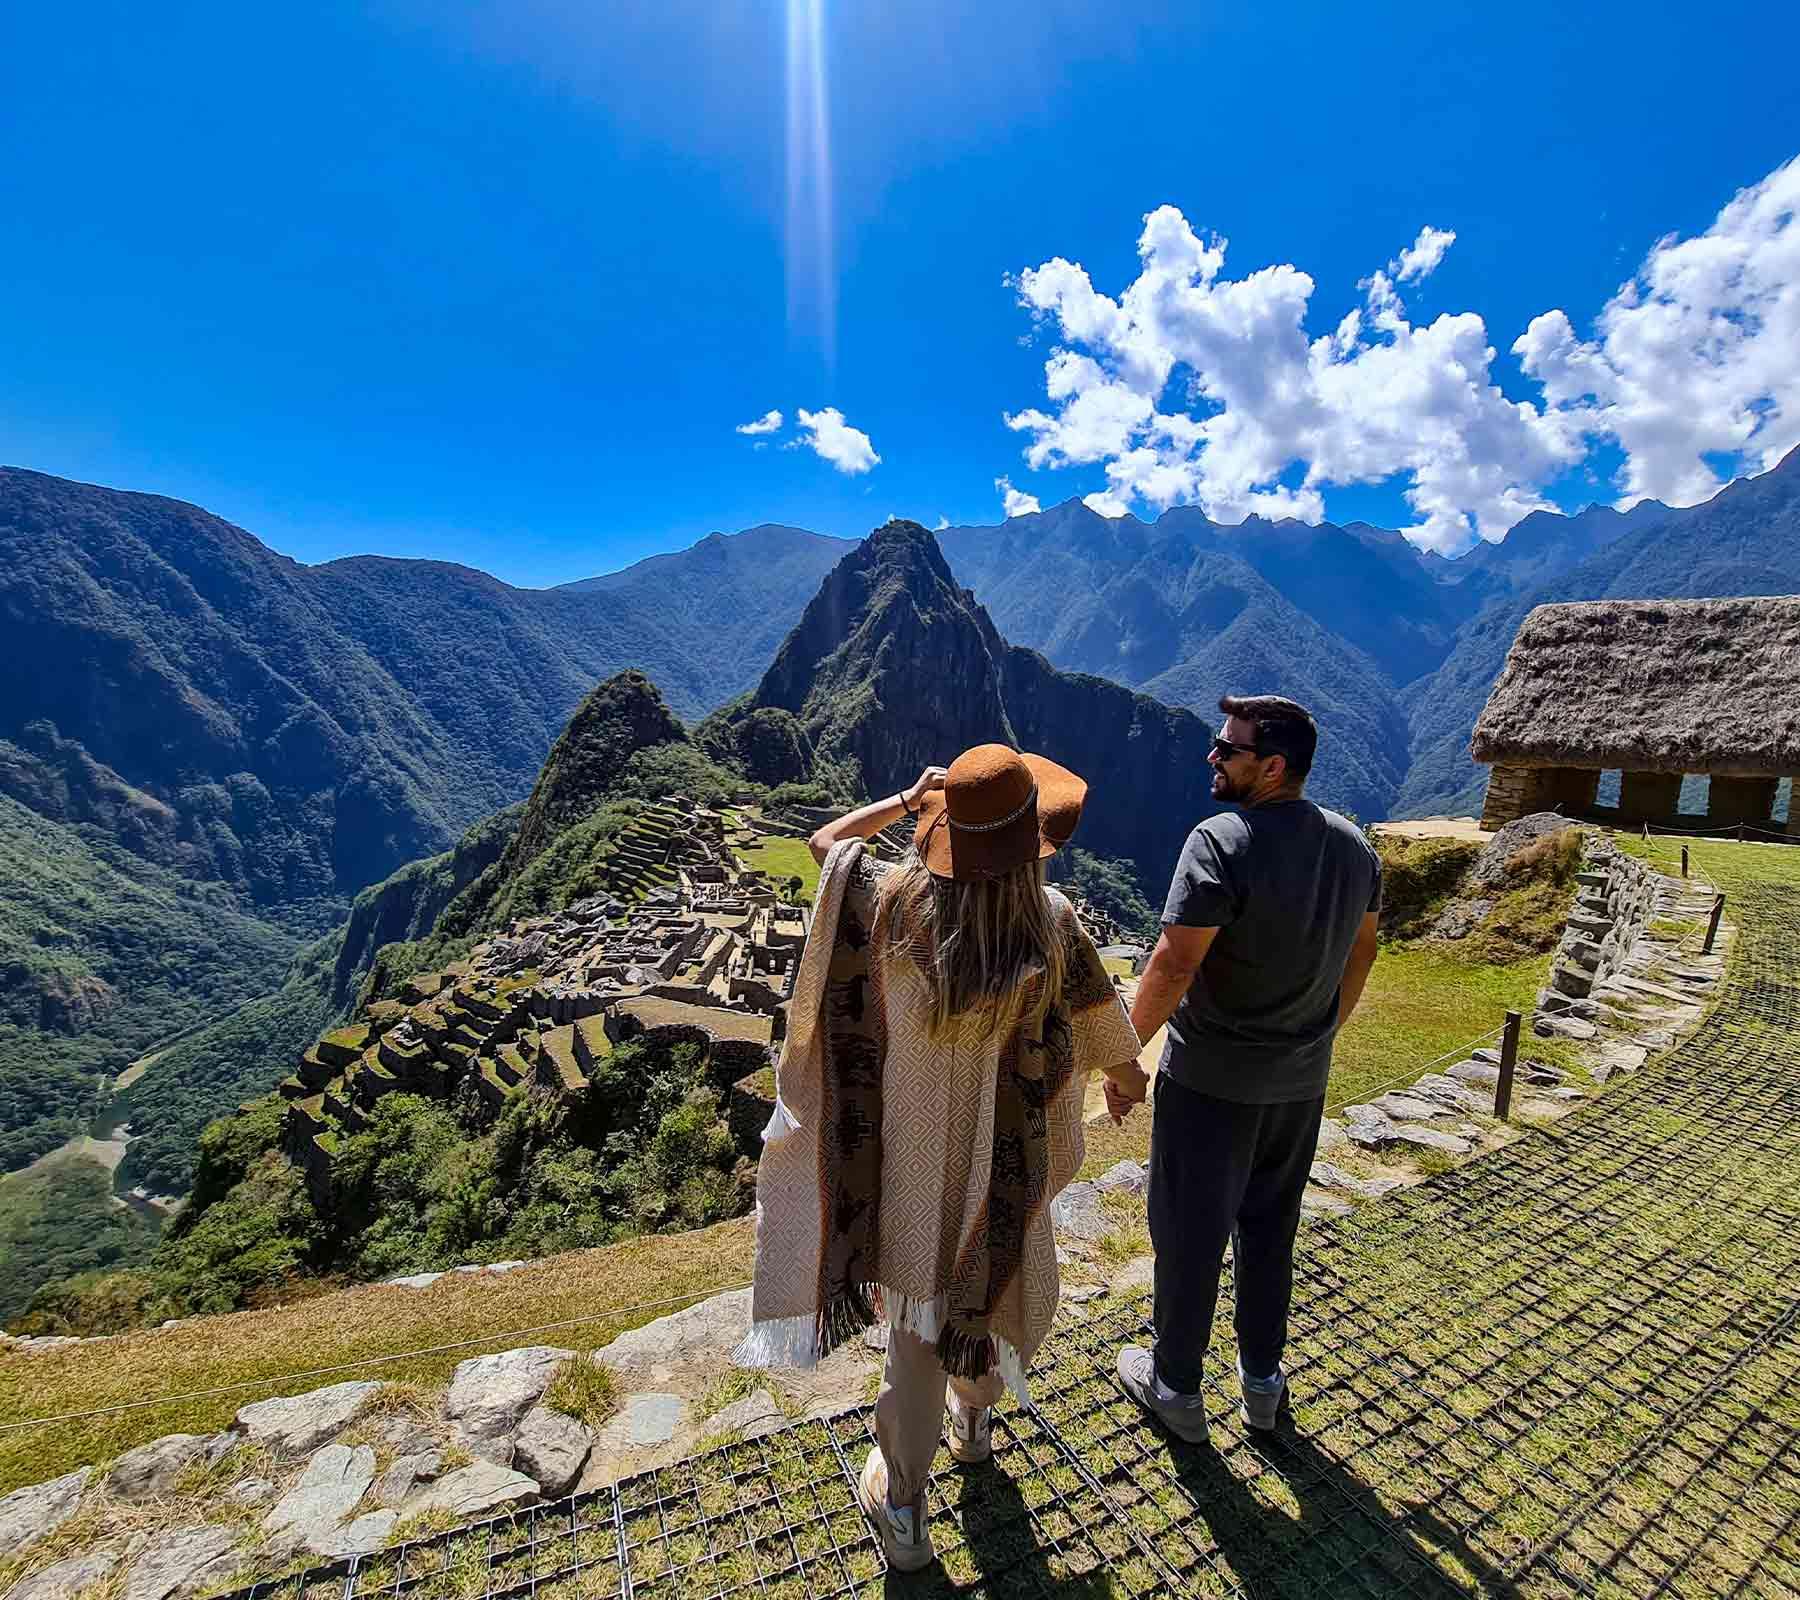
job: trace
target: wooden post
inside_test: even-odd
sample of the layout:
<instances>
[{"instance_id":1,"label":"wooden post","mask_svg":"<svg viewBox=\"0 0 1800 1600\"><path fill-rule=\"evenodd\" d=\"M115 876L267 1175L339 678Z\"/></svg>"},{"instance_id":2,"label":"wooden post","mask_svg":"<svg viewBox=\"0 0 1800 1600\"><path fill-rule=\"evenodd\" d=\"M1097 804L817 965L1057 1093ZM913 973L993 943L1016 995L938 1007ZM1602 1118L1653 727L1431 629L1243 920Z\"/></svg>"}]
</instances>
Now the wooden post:
<instances>
[{"instance_id":1,"label":"wooden post","mask_svg":"<svg viewBox=\"0 0 1800 1600\"><path fill-rule=\"evenodd\" d=\"M1707 931L1701 953L1704 955L1712 952L1726 898L1725 893L1721 892L1716 895L1711 911Z\"/></svg>"},{"instance_id":2,"label":"wooden post","mask_svg":"<svg viewBox=\"0 0 1800 1600\"><path fill-rule=\"evenodd\" d=\"M1737 840L1741 843L1745 841L1746 831L1746 826L1742 821L1737 826Z\"/></svg>"},{"instance_id":3,"label":"wooden post","mask_svg":"<svg viewBox=\"0 0 1800 1600\"><path fill-rule=\"evenodd\" d=\"M1681 850L1681 875L1684 880L1689 879L1689 846L1684 843Z\"/></svg>"},{"instance_id":4,"label":"wooden post","mask_svg":"<svg viewBox=\"0 0 1800 1600\"><path fill-rule=\"evenodd\" d=\"M1509 1115L1517 1058L1519 1036L1522 1018L1518 1011L1508 1011L1506 1018L1501 1049L1501 1059L1495 1091L1494 1116L1504 1121Z\"/></svg>"}]
</instances>

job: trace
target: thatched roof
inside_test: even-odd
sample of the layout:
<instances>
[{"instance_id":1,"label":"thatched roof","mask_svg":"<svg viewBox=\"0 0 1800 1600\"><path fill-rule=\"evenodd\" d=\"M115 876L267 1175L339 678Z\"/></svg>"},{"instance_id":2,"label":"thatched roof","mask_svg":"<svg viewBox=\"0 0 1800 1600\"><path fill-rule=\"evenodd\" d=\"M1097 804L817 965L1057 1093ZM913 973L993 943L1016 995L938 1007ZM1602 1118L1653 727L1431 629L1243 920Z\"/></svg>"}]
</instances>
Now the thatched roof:
<instances>
[{"instance_id":1,"label":"thatched roof","mask_svg":"<svg viewBox=\"0 0 1800 1600\"><path fill-rule=\"evenodd\" d=\"M1479 762L1532 767L1554 766L1752 776L1800 774L1800 596L1670 601L1606 601L1542 605L1527 615L1473 733L1472 752Z\"/></svg>"}]
</instances>

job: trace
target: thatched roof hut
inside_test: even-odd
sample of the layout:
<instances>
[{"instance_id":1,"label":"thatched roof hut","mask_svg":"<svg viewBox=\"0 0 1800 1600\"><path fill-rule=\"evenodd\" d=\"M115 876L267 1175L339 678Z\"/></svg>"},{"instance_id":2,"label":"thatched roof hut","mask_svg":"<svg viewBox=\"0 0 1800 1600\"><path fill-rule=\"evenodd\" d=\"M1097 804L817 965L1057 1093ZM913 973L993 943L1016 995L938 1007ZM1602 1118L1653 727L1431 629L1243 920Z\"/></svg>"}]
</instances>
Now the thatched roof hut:
<instances>
[{"instance_id":1,"label":"thatched roof hut","mask_svg":"<svg viewBox=\"0 0 1800 1600\"><path fill-rule=\"evenodd\" d=\"M1592 775L1617 768L1635 785L1639 811L1653 814L1685 774L1704 774L1723 781L1714 787L1755 811L1759 796L1782 776L1800 773L1800 596L1691 600L1586 602L1537 606L1523 623L1471 740L1475 759L1492 766L1489 809L1498 817L1518 806L1567 802L1571 812L1591 806Z\"/></svg>"},{"instance_id":2,"label":"thatched roof hut","mask_svg":"<svg viewBox=\"0 0 1800 1600\"><path fill-rule=\"evenodd\" d=\"M1669 601L1606 601L1541 605L1530 612L1516 636L1499 679L1475 727L1472 744L1476 760L1490 764L1616 768L1647 771L1780 776L1800 770L1800 596Z\"/></svg>"}]
</instances>

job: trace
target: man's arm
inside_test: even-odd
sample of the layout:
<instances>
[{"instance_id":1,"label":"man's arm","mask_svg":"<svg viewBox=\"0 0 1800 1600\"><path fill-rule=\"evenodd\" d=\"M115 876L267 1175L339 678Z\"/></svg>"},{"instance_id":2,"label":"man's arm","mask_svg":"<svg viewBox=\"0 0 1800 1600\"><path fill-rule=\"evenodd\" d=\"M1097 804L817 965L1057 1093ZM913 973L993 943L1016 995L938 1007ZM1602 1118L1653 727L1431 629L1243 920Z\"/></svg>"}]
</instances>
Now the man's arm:
<instances>
[{"instance_id":1,"label":"man's arm","mask_svg":"<svg viewBox=\"0 0 1800 1600\"><path fill-rule=\"evenodd\" d=\"M1130 1017L1141 1041L1147 1043L1172 1015L1199 969L1218 931L1217 927L1192 927L1166 923L1138 985Z\"/></svg>"},{"instance_id":2,"label":"man's arm","mask_svg":"<svg viewBox=\"0 0 1800 1600\"><path fill-rule=\"evenodd\" d=\"M1340 1029L1348 1022L1362 995L1369 974L1378 955L1378 912L1370 912L1365 915L1359 928L1346 963L1341 986L1338 1025Z\"/></svg>"}]
</instances>

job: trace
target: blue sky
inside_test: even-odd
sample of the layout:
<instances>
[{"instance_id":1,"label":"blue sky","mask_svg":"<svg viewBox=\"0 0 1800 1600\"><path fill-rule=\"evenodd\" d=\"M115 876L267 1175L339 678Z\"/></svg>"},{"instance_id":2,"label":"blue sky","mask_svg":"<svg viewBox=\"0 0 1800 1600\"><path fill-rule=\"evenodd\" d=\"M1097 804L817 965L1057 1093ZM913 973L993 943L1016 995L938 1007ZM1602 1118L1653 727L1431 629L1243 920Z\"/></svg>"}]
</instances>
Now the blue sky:
<instances>
[{"instance_id":1,"label":"blue sky","mask_svg":"<svg viewBox=\"0 0 1800 1600\"><path fill-rule=\"evenodd\" d=\"M1215 515L1284 505L1470 538L1533 497L1571 506L1633 491L1695 494L1695 460L1726 474L1751 468L1799 422L1791 354L1750 340L1681 412L1719 414L1670 442L1663 374L1630 341L1596 342L1594 319L1661 236L1704 237L1729 201L1800 154L1791 94L1800 12L1780 4L1347 8L924 1L903 7L810 0L515 0L504 6L405 0L286 7L72 3L14 9L0 71L0 461L198 501L306 562L365 551L460 560L522 585L565 581L762 520L858 535L893 513L958 523L1000 519L999 477L1043 503L1107 492L1153 516L1156 493L1203 498ZM1114 302L1140 274L1139 234L1167 206L1197 240L1228 238L1219 284L1289 263L1311 278L1304 331L1325 336L1360 307L1363 351L1407 338L1421 394L1371 433L1362 383L1389 397L1411 380L1350 364L1335 420L1257 414L1258 346L1234 346L1242 371L1196 382L1168 328L1083 340L1069 295L1041 278L1037 317L1021 305L1021 274L1062 258ZM1452 456L1496 419L1430 409L1438 382L1486 333L1500 390L1543 414L1465 473ZM1793 308L1792 234L1779 194L1746 222L1767 308ZM853 474L795 442L797 410L841 415L881 459ZM1139 409L1110 441L1058 408L1083 398ZM1399 271L1426 226L1457 236L1433 269ZM1131 375L1147 340L1177 363L1167 389ZM1430 459L1358 484L1409 452L1404 438L1444 425ZM1045 361L1060 347L1085 361L1057 399L1046 394ZM1200 445L1183 428L1235 408L1248 428ZM1529 376L1511 347L1537 317L1561 308L1568 325L1538 325ZM1414 339L1443 313L1477 313L1455 341ZM1379 331L1382 267L1409 332ZM784 427L760 440L734 430L774 408ZM1302 455L1267 477L1294 427Z\"/></svg>"}]
</instances>

